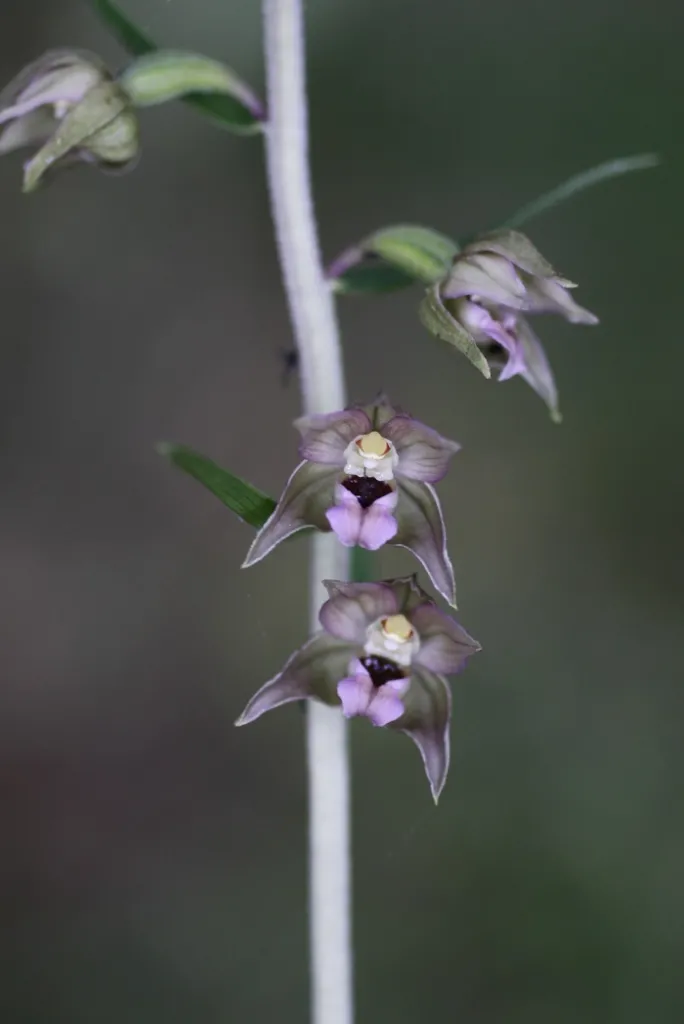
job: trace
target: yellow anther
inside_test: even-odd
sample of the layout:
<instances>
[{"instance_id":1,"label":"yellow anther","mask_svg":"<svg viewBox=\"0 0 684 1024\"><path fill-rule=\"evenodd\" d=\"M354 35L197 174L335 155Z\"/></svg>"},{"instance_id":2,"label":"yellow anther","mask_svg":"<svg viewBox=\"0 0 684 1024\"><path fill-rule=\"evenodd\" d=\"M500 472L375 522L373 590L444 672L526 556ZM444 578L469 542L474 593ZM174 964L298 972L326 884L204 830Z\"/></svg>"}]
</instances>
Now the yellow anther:
<instances>
[{"instance_id":1,"label":"yellow anther","mask_svg":"<svg viewBox=\"0 0 684 1024\"><path fill-rule=\"evenodd\" d=\"M390 452L391 446L383 436L377 431L372 431L360 437L356 442L357 447L363 456L373 458L383 458Z\"/></svg>"},{"instance_id":2,"label":"yellow anther","mask_svg":"<svg viewBox=\"0 0 684 1024\"><path fill-rule=\"evenodd\" d=\"M388 617L382 620L381 625L382 631L385 636L395 641L403 643L412 639L414 635L414 631L408 619L402 614L397 614Z\"/></svg>"}]
</instances>

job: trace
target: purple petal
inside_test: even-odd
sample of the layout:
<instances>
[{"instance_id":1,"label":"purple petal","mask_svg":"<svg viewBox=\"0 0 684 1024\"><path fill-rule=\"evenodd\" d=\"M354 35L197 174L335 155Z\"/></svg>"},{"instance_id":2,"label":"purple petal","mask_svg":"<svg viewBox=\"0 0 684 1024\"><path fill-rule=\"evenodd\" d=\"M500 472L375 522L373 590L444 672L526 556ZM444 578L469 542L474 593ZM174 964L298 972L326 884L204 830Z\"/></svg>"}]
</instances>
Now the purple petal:
<instances>
[{"instance_id":1,"label":"purple petal","mask_svg":"<svg viewBox=\"0 0 684 1024\"><path fill-rule=\"evenodd\" d=\"M370 507L363 512L360 533L358 537L358 544L368 550L377 550L394 537L398 529L398 524L391 510L396 506L398 497L395 491L375 501Z\"/></svg>"},{"instance_id":2,"label":"purple petal","mask_svg":"<svg viewBox=\"0 0 684 1024\"><path fill-rule=\"evenodd\" d=\"M320 623L327 632L341 640L358 644L364 644L367 627L381 617L394 614L399 611L397 599L391 587L380 583L345 583L338 581L323 581L326 588L331 595L321 608L319 615Z\"/></svg>"},{"instance_id":3,"label":"purple petal","mask_svg":"<svg viewBox=\"0 0 684 1024\"><path fill-rule=\"evenodd\" d=\"M411 613L410 620L420 636L420 648L414 662L436 673L455 674L463 668L468 657L481 649L480 645L450 616L445 614L433 604L424 604Z\"/></svg>"},{"instance_id":4,"label":"purple petal","mask_svg":"<svg viewBox=\"0 0 684 1024\"><path fill-rule=\"evenodd\" d=\"M525 368L525 363L524 350L517 337L513 346L503 346L507 354L507 359L498 376L498 380L502 382L523 373Z\"/></svg>"},{"instance_id":5,"label":"purple petal","mask_svg":"<svg viewBox=\"0 0 684 1024\"><path fill-rule=\"evenodd\" d=\"M535 278L527 285L528 301L525 307L527 311L534 313L550 312L560 314L571 323L593 325L599 323L598 319L594 314L577 304L571 294L563 284L555 278Z\"/></svg>"},{"instance_id":6,"label":"purple petal","mask_svg":"<svg viewBox=\"0 0 684 1024\"><path fill-rule=\"evenodd\" d=\"M333 705L337 703L336 694L336 682L346 673L350 660L360 651L357 646L335 639L324 632L315 636L291 656L280 673L263 685L250 700L235 724L244 725L253 721L264 713L284 704L297 700L314 698Z\"/></svg>"},{"instance_id":7,"label":"purple petal","mask_svg":"<svg viewBox=\"0 0 684 1024\"><path fill-rule=\"evenodd\" d=\"M363 511L356 497L342 485L336 483L335 490L335 504L325 512L325 516L330 526L342 544L348 547L352 547L358 544L363 521Z\"/></svg>"},{"instance_id":8,"label":"purple petal","mask_svg":"<svg viewBox=\"0 0 684 1024\"><path fill-rule=\"evenodd\" d=\"M4 126L0 130L0 155L22 148L41 145L47 141L55 131L59 123L54 116L50 107L41 107Z\"/></svg>"},{"instance_id":9,"label":"purple petal","mask_svg":"<svg viewBox=\"0 0 684 1024\"><path fill-rule=\"evenodd\" d=\"M505 380L522 370L522 359L520 345L515 334L516 314L509 310L498 309L499 320L482 306L467 299L459 299L454 302L454 313L460 323L469 333L477 344L493 341L508 354L498 379ZM499 359L493 361L494 369L498 365Z\"/></svg>"},{"instance_id":10,"label":"purple petal","mask_svg":"<svg viewBox=\"0 0 684 1024\"><path fill-rule=\"evenodd\" d=\"M338 475L337 469L302 461L290 477L275 510L256 536L243 563L243 568L249 567L262 559L279 543L294 533L307 527L314 527L327 533L331 528L324 514L332 503L335 482Z\"/></svg>"},{"instance_id":11,"label":"purple petal","mask_svg":"<svg viewBox=\"0 0 684 1024\"><path fill-rule=\"evenodd\" d=\"M540 278L547 278L555 276L555 271L553 267L541 254L527 237L520 232L508 229L501 229L470 243L464 251L466 255L472 253L494 253L504 257L528 274Z\"/></svg>"},{"instance_id":12,"label":"purple petal","mask_svg":"<svg viewBox=\"0 0 684 1024\"><path fill-rule=\"evenodd\" d=\"M455 584L453 570L446 547L446 534L439 500L431 484L401 478L399 485L399 500L396 512L399 528L398 533L391 543L408 548L420 561L428 573L433 584L449 603L455 607Z\"/></svg>"},{"instance_id":13,"label":"purple petal","mask_svg":"<svg viewBox=\"0 0 684 1024\"><path fill-rule=\"evenodd\" d=\"M328 414L319 414L302 417L295 421L295 426L302 436L302 442L299 450L301 457L312 462L339 467L343 467L345 463L344 453L347 447L358 435L368 433L372 428L371 421L365 411L359 408L352 408L339 412Z\"/></svg>"},{"instance_id":14,"label":"purple petal","mask_svg":"<svg viewBox=\"0 0 684 1024\"><path fill-rule=\"evenodd\" d=\"M560 422L561 418L558 402L558 394L551 368L541 343L526 320L520 318L517 331L522 350L524 354L524 366L520 373L523 378L543 400L549 408L552 419L556 422Z\"/></svg>"},{"instance_id":15,"label":"purple petal","mask_svg":"<svg viewBox=\"0 0 684 1024\"><path fill-rule=\"evenodd\" d=\"M524 309L525 295L525 288L512 263L500 255L492 254L465 254L455 260L452 271L442 287L442 293L445 298L454 299L472 295L497 305L517 309Z\"/></svg>"},{"instance_id":16,"label":"purple petal","mask_svg":"<svg viewBox=\"0 0 684 1024\"><path fill-rule=\"evenodd\" d=\"M399 461L396 471L398 475L425 482L435 483L443 478L447 471L449 460L460 448L459 444L441 436L437 431L407 416L402 415L394 417L383 429L383 436L393 443L399 456Z\"/></svg>"},{"instance_id":17,"label":"purple petal","mask_svg":"<svg viewBox=\"0 0 684 1024\"><path fill-rule=\"evenodd\" d=\"M366 714L374 694L374 688L370 677L359 661L355 660L349 667L349 671L353 673L350 677L342 679L337 686L337 694L342 704L342 711L347 718Z\"/></svg>"},{"instance_id":18,"label":"purple petal","mask_svg":"<svg viewBox=\"0 0 684 1024\"><path fill-rule=\"evenodd\" d=\"M450 759L450 742L451 694L446 679L418 665L412 673L410 687L405 697L406 713L397 723L398 727L410 737L419 749L434 800L437 801L445 783Z\"/></svg>"}]
</instances>

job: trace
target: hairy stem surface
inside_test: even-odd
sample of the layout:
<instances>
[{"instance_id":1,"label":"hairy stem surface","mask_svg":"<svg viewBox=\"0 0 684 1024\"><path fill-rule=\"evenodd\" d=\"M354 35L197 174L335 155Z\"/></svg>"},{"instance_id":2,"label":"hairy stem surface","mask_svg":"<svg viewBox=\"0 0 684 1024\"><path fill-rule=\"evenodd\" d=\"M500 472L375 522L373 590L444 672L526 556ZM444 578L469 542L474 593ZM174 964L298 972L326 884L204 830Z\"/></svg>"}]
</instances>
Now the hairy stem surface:
<instances>
[{"instance_id":1,"label":"hairy stem surface","mask_svg":"<svg viewBox=\"0 0 684 1024\"><path fill-rule=\"evenodd\" d=\"M268 180L278 249L298 353L305 413L333 412L345 406L344 376L340 343L332 295L324 278L313 207L308 152L308 115L305 72L304 20L302 0L263 0L269 121L266 136ZM309 791L310 925L312 1017L314 1024L351 1024L353 1017L350 891L349 772L346 723L339 710L311 701L307 707L307 748ZM318 611L324 595L320 581L327 578L347 579L349 555L332 534L317 534L312 542L310 628L318 629Z\"/></svg>"}]
</instances>

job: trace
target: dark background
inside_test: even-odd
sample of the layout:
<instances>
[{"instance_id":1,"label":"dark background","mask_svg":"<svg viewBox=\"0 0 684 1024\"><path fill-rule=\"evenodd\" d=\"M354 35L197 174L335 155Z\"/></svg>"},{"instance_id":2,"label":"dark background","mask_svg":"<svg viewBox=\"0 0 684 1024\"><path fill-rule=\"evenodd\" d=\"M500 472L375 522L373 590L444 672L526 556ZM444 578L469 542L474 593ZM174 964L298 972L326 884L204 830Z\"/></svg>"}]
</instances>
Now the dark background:
<instances>
[{"instance_id":1,"label":"dark background","mask_svg":"<svg viewBox=\"0 0 684 1024\"><path fill-rule=\"evenodd\" d=\"M311 0L310 29L313 159L323 247L328 257L377 226L415 220L461 236L490 224L574 172L612 157L657 149L664 167L596 188L537 221L529 230L542 252L581 286L577 298L602 318L599 328L574 328L554 318L537 323L556 369L565 421L557 428L524 383L492 384L423 332L414 313L420 292L340 303L351 398L365 401L383 386L395 401L464 445L441 489L458 576L461 620L485 648L454 685L453 765L442 803L434 810L416 753L404 738L353 724L355 900L359 1022L391 1024L443 1019L480 1024L667 1024L684 1019L681 961L684 940L682 690L682 329L683 9L665 0L518 1ZM0 1012L7 1024L298 1022L307 1019L305 800L301 715L292 707L238 732L231 725L247 698L306 636L306 544L293 542L251 571L238 569L252 533L196 484L169 468L153 451L160 439L190 443L275 495L295 462L298 389L282 387L280 354L292 344L269 224L260 141L223 134L179 104L143 113L144 158L135 173L116 180L82 168L28 199L20 195L21 157L0 164L2 420L0 778L2 786ZM163 43L225 58L262 89L257 0L126 0L126 10ZM115 67L125 60L86 5L75 0L5 0L1 17L0 70L3 82L48 47L74 45L100 51ZM408 554L384 557L385 573L412 569Z\"/></svg>"}]
</instances>

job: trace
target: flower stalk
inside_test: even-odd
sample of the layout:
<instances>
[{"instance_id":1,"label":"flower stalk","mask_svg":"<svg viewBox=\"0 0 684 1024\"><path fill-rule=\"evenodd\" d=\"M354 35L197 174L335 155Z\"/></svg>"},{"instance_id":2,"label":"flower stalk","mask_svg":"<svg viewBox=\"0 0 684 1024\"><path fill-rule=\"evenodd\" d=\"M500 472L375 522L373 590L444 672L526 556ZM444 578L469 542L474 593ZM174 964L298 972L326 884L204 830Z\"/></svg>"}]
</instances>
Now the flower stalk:
<instances>
[{"instance_id":1,"label":"flower stalk","mask_svg":"<svg viewBox=\"0 0 684 1024\"><path fill-rule=\"evenodd\" d=\"M308 114L305 74L304 18L302 0L263 0L264 34L268 115L265 137L268 184L277 244L297 349L305 414L329 413L345 406L344 370L333 298L324 276L314 215L308 153ZM349 774L346 721L337 709L310 701L306 715L309 798L309 891L312 1021L316 1024L351 1024L353 1017L350 879ZM315 534L312 545L310 614L312 629L317 625L319 608L325 596L321 580L348 577L349 552L330 534Z\"/></svg>"}]
</instances>

